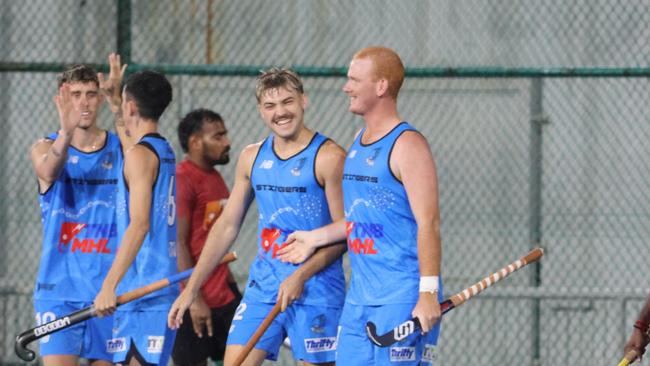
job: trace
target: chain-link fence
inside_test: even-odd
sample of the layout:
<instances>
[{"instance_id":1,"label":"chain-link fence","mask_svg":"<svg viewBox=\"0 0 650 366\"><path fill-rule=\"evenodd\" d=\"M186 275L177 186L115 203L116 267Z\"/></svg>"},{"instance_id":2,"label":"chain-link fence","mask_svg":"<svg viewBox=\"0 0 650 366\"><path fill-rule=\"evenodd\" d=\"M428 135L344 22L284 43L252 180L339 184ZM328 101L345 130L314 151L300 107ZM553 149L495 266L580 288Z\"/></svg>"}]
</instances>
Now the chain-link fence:
<instances>
[{"instance_id":1,"label":"chain-link fence","mask_svg":"<svg viewBox=\"0 0 650 366\"><path fill-rule=\"evenodd\" d=\"M88 63L102 66L109 52L120 51L134 70L150 66L168 73L174 88L174 101L160 121L161 133L172 141L181 158L175 130L181 115L203 106L217 111L225 118L235 158L246 144L261 140L267 133L256 108L253 77L261 65L299 65L310 100L305 123L347 147L363 121L347 112L347 99L341 90L350 56L361 47L378 43L396 49L402 56L409 74L400 96L399 111L427 137L435 156L438 169L442 223L443 262L446 296L458 291L540 245L547 249L541 264L529 267L445 316L438 355L440 364L610 365L617 361L650 284L646 264L650 259L644 239L650 234L650 122L650 90L646 79L650 32L650 1L444 1L336 0L222 1L214 0L114 1L66 0L36 1L0 0L0 119L3 130L0 136L0 240L0 364L19 363L13 352L14 335L33 326L31 293L39 259L41 234L36 182L27 154L33 141L59 128L52 97L56 91L56 73L67 63ZM242 258L231 266L242 288L255 252L256 208L252 206L235 247ZM234 162L220 170L228 183L233 183ZM100 116L101 125L110 128L110 117L106 107ZM293 364L287 353L278 364Z\"/></svg>"}]
</instances>

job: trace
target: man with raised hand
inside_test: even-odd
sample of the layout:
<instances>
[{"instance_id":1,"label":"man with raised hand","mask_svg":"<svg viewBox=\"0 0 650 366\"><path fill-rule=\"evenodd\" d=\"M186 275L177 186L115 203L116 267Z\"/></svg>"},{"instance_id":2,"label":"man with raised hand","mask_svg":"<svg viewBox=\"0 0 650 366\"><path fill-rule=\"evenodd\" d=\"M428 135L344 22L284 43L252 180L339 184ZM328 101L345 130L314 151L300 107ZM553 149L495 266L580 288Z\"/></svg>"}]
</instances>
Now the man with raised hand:
<instances>
[{"instance_id":1,"label":"man with raised hand","mask_svg":"<svg viewBox=\"0 0 650 366\"><path fill-rule=\"evenodd\" d=\"M117 249L116 210L115 199L122 158L120 143L116 135L97 126L97 117L103 101L96 71L86 66L78 65L63 72L58 79L59 93L54 97L60 120L60 130L35 143L30 154L33 167L38 179L39 195L43 227L43 246L34 294L34 306L38 323L43 324L89 306L100 287L103 276L110 267ZM103 319L95 318L40 339L40 352L44 365L68 366L77 365L79 358L87 358L92 366L111 365L112 357L105 344L111 337L113 319L108 317Z\"/></svg>"},{"instance_id":2,"label":"man with raised hand","mask_svg":"<svg viewBox=\"0 0 650 366\"><path fill-rule=\"evenodd\" d=\"M275 319L245 361L244 365L260 365L264 359L277 359L279 349L285 337L289 336L294 357L307 365L333 363L335 356L337 326L345 290L345 284L340 257L345 247L341 244L320 249L306 262L300 266L279 262L277 253L290 233L296 230L311 230L343 218L341 186L342 167L345 154L339 146L322 135L307 128L304 123L304 112L308 102L300 78L292 70L273 68L263 73L257 80L256 95L261 116L271 133L264 141L247 146L240 155L236 170L235 183L224 211L212 228L193 274L186 287L172 307L168 320L170 327L177 327L181 324L183 315L197 295L201 284L235 240L245 215L253 199L257 199L259 213L258 238L258 252L252 264L244 296L233 319L224 362L225 366L232 365L250 338L276 303L280 303L282 312Z\"/></svg>"}]
</instances>

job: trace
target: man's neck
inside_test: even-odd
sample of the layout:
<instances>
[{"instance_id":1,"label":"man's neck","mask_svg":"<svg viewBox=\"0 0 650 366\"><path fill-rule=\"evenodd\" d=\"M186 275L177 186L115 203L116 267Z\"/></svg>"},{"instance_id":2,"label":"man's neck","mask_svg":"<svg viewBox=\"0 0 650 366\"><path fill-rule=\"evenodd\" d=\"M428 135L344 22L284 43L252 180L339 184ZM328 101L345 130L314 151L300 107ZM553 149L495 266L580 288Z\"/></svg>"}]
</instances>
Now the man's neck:
<instances>
[{"instance_id":1,"label":"man's neck","mask_svg":"<svg viewBox=\"0 0 650 366\"><path fill-rule=\"evenodd\" d=\"M214 169L214 167L205 161L205 159L199 157L198 154L194 154L190 152L186 155L186 159L201 169L205 171L215 170Z\"/></svg>"},{"instance_id":2,"label":"man's neck","mask_svg":"<svg viewBox=\"0 0 650 366\"><path fill-rule=\"evenodd\" d=\"M152 120L139 119L135 124L137 126L132 130L130 130L130 137L133 143L139 142L145 135L154 133L158 133L157 127L158 127L157 123Z\"/></svg>"},{"instance_id":3,"label":"man's neck","mask_svg":"<svg viewBox=\"0 0 650 366\"><path fill-rule=\"evenodd\" d=\"M280 157L284 159L290 157L294 155L305 148L309 143L312 139L315 133L307 128L305 127L293 136L289 138L283 138L276 136L274 136L273 148L276 154Z\"/></svg>"},{"instance_id":4,"label":"man's neck","mask_svg":"<svg viewBox=\"0 0 650 366\"><path fill-rule=\"evenodd\" d=\"M92 126L85 129L77 127L74 131L72 137L71 141L71 145L79 150L84 151L94 151L103 146L105 141L106 135L105 131L93 124Z\"/></svg>"},{"instance_id":5,"label":"man's neck","mask_svg":"<svg viewBox=\"0 0 650 366\"><path fill-rule=\"evenodd\" d=\"M394 103L387 103L382 105L378 105L372 110L367 112L363 116L366 126L366 131L363 137L364 143L371 143L381 138L391 131L395 126L399 124L402 120L398 114Z\"/></svg>"}]
</instances>

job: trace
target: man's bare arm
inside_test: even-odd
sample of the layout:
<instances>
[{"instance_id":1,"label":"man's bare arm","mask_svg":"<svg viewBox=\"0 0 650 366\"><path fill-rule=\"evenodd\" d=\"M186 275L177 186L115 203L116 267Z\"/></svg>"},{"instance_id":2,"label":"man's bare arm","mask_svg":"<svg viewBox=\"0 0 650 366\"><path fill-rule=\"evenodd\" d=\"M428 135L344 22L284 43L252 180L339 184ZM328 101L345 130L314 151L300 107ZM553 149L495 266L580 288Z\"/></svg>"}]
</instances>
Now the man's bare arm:
<instances>
[{"instance_id":1,"label":"man's bare arm","mask_svg":"<svg viewBox=\"0 0 650 366\"><path fill-rule=\"evenodd\" d=\"M417 251L421 277L439 276L441 257L440 222L438 196L437 177L435 163L427 141L421 134L411 131L407 131L396 141L390 161L390 167L396 177L402 181L414 216L417 223ZM420 292L418 301L412 315L419 318L422 325L423 332L427 333L437 321L441 315L436 293L426 292Z\"/></svg>"},{"instance_id":2,"label":"man's bare arm","mask_svg":"<svg viewBox=\"0 0 650 366\"><path fill-rule=\"evenodd\" d=\"M103 283L100 291L95 300L95 307L100 315L110 314L116 308L116 298L115 291L119 283L137 255L150 228L150 212L153 194L152 189L157 176L159 163L158 158L153 152L144 146L136 145L126 153L124 165L124 174L129 186L129 206L130 222L121 241L120 246L113 263Z\"/></svg>"}]
</instances>

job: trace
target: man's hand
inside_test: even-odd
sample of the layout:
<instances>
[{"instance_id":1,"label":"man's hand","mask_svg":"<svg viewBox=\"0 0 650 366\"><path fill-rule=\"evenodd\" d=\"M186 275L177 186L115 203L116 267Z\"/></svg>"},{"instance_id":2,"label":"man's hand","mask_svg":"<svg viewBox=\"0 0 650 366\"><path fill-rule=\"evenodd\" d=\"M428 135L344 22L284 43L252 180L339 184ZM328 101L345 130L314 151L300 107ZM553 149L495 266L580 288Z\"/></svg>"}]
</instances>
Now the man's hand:
<instances>
[{"instance_id":1,"label":"man's hand","mask_svg":"<svg viewBox=\"0 0 650 366\"><path fill-rule=\"evenodd\" d=\"M121 65L120 55L113 53L111 53L108 58L109 66L109 74L108 79L105 79L103 73L98 73L99 85L101 92L109 103L112 113L117 114L120 112L121 104L121 84L127 65Z\"/></svg>"},{"instance_id":2,"label":"man's hand","mask_svg":"<svg viewBox=\"0 0 650 366\"><path fill-rule=\"evenodd\" d=\"M117 306L117 297L114 290L108 288L102 287L102 288L96 297L94 301L94 305L98 316L101 317L105 316L110 315L114 312Z\"/></svg>"},{"instance_id":3,"label":"man's hand","mask_svg":"<svg viewBox=\"0 0 650 366\"><path fill-rule=\"evenodd\" d=\"M429 332L441 317L441 312L440 305L437 298L437 293L424 292L420 292L418 301L411 315L419 319L422 329L422 333L425 334Z\"/></svg>"},{"instance_id":4,"label":"man's hand","mask_svg":"<svg viewBox=\"0 0 650 366\"><path fill-rule=\"evenodd\" d=\"M186 287L179 296L174 302L168 314L168 324L169 328L174 329L178 329L181 325L183 320L183 316L185 312L189 309L196 295L195 295Z\"/></svg>"},{"instance_id":5,"label":"man's hand","mask_svg":"<svg viewBox=\"0 0 650 366\"><path fill-rule=\"evenodd\" d=\"M72 102L72 98L69 84L63 84L59 89L59 93L55 95L54 99L58 112L60 120L60 124L62 132L68 135L71 135L79 124L81 120L81 112L75 109Z\"/></svg>"},{"instance_id":6,"label":"man's hand","mask_svg":"<svg viewBox=\"0 0 650 366\"><path fill-rule=\"evenodd\" d=\"M643 355L645 352L646 347L650 341L650 338L646 335L642 333L638 328L634 328L632 333L628 341L624 347L624 354L628 354L629 351L634 350L636 351L637 355L636 359L641 360ZM630 364L633 360L629 360Z\"/></svg>"},{"instance_id":7,"label":"man's hand","mask_svg":"<svg viewBox=\"0 0 650 366\"><path fill-rule=\"evenodd\" d=\"M198 337L201 338L203 337L203 331L204 325L207 330L208 337L212 337L213 333L213 326L212 321L211 310L205 302L202 296L200 293L190 306L190 313L192 321L193 328Z\"/></svg>"},{"instance_id":8,"label":"man's hand","mask_svg":"<svg viewBox=\"0 0 650 366\"><path fill-rule=\"evenodd\" d=\"M304 262L307 259L313 254L316 248L315 243L315 235L310 231L295 231L290 234L285 242L285 246L278 251L278 258L283 262L287 262L297 264Z\"/></svg>"},{"instance_id":9,"label":"man's hand","mask_svg":"<svg viewBox=\"0 0 650 366\"><path fill-rule=\"evenodd\" d=\"M298 272L294 272L294 273L285 279L281 284L278 291L278 296L276 302L279 302L281 305L281 311L284 312L294 301L300 297L304 289L304 285L305 281Z\"/></svg>"}]
</instances>

